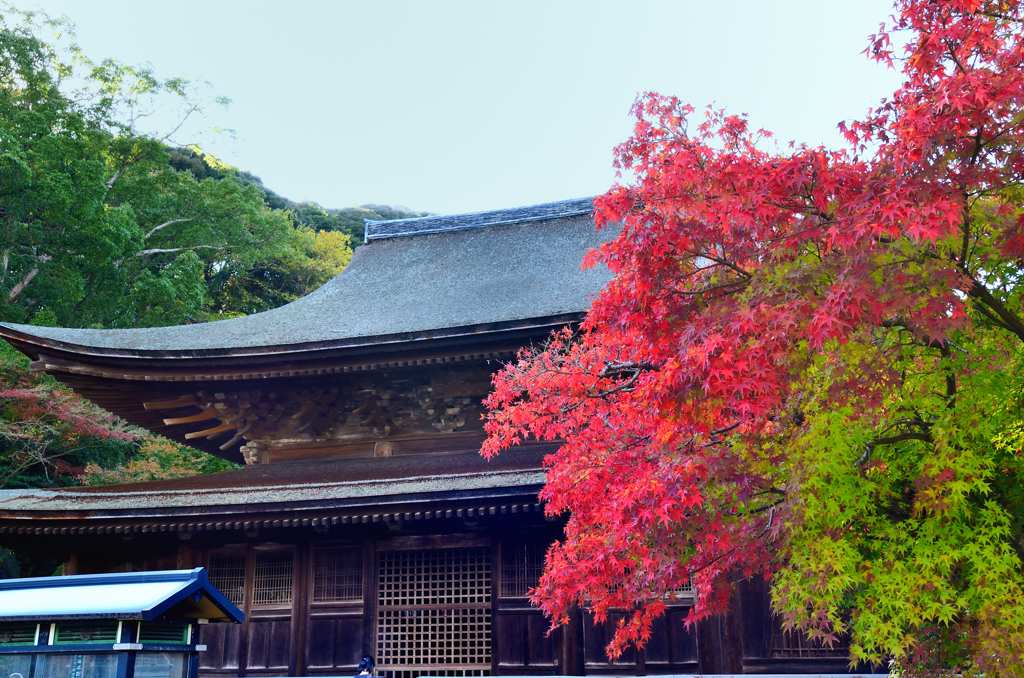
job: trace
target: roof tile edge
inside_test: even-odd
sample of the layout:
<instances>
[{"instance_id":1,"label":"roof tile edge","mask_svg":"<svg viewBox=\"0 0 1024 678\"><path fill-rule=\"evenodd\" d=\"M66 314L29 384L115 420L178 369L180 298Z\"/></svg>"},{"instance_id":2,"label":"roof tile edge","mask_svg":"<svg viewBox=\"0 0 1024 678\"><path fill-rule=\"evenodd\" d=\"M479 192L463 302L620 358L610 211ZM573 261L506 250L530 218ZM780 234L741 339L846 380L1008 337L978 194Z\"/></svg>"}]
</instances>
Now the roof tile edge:
<instances>
[{"instance_id":1,"label":"roof tile edge","mask_svg":"<svg viewBox=\"0 0 1024 678\"><path fill-rule=\"evenodd\" d=\"M374 220L364 219L364 241L368 243L373 241L448 232L557 219L593 213L594 209L592 197L515 208L453 215L439 215L393 220Z\"/></svg>"}]
</instances>

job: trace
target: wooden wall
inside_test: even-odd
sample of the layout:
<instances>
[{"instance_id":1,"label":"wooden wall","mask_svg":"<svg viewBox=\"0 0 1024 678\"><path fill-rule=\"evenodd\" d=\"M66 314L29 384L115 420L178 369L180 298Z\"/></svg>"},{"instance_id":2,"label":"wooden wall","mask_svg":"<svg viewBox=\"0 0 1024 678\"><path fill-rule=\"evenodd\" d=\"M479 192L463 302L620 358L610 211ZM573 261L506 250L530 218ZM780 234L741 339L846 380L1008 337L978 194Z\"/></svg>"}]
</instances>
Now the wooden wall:
<instances>
[{"instance_id":1,"label":"wooden wall","mask_svg":"<svg viewBox=\"0 0 1024 678\"><path fill-rule=\"evenodd\" d=\"M203 638L209 647L202 657L201 669L205 675L344 675L352 671L364 653L380 657L380 649L376 647L376 593L377 569L380 551L418 547L431 548L486 544L491 549L492 579L491 675L612 675L674 674L698 671L697 635L682 623L688 609L684 604L671 606L666 616L656 622L651 640L643 651L630 650L614 662L609 661L604 649L611 638L615 618L604 624L596 624L590 615L577 613L569 626L549 633L549 621L523 596L501 596L502 536L483 538L479 535L439 535L418 537L373 539L364 541L364 598L362 604L312 605L308 595L296 595L293 607L276 609L246 605L247 622L239 627L207 626ZM296 547L295 592L309 588L311 545ZM206 559L219 550L206 551ZM266 543L263 548L279 548Z\"/></svg>"},{"instance_id":2,"label":"wooden wall","mask_svg":"<svg viewBox=\"0 0 1024 678\"><path fill-rule=\"evenodd\" d=\"M250 535L244 544L219 543L217 533L208 533L199 540L181 541L174 535L153 535L130 541L97 537L78 544L73 560L80 573L144 570L209 566L212 556L233 554L245 558L247 595L240 602L247 619L243 625L211 624L202 627L201 640L208 648L200 656L202 676L351 676L362 655L380 656L377 629L377 581L381 553L399 550L473 548L489 549L491 561L491 675L641 675L715 673L848 673L843 648L807 647L806 642L783 634L770 614L768 585L760 578L738 582L731 613L687 628L684 622L689 607L676 603L655 623L650 640L642 650L630 650L613 662L603 652L612 635L615 619L598 625L589 614L576 610L568 624L549 634L547 619L522 595L508 595L501 587L503 548L528 538L546 543L560 535L561 525L520 514L498 525L468 529L465 522L452 519L449 532L440 534L408 534L378 525L366 526L362 533L336 534L309 530ZM318 550L343 547L361 552L362 599L339 602L316 602L312 599L314 562ZM289 553L293 570L292 601L252 605L252 582L258 553Z\"/></svg>"}]
</instances>

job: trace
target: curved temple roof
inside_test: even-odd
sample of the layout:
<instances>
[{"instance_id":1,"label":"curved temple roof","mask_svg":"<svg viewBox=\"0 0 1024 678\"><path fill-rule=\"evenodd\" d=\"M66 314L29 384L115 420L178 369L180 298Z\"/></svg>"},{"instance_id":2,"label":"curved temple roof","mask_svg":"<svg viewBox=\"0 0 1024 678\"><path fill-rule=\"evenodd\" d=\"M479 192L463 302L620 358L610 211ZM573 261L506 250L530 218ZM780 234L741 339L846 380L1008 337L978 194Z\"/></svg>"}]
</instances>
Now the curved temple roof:
<instances>
[{"instance_id":1,"label":"curved temple roof","mask_svg":"<svg viewBox=\"0 0 1024 678\"><path fill-rule=\"evenodd\" d=\"M591 198L466 215L366 222L367 244L356 249L349 267L318 290L280 308L246 317L182 326L112 330L72 329L0 324L0 336L33 359L32 370L45 370L86 398L132 423L219 456L236 460L246 432L259 423L274 426L282 407L290 408L288 421L320 415L313 395L295 389L314 388L339 389L341 373L411 368L448 372L447 363L483 364L512 357L522 345L546 338L552 330L580 320L611 276L603 266L585 271L580 266L586 253L616 235L614 229L596 231ZM235 385L209 392L209 384L226 381ZM218 399L212 408L199 405L199 397Z\"/></svg>"},{"instance_id":2,"label":"curved temple roof","mask_svg":"<svg viewBox=\"0 0 1024 678\"><path fill-rule=\"evenodd\" d=\"M139 329L99 330L52 328L13 324L0 324L0 335L14 341L23 351L30 347L49 348L76 354L132 358L194 358L276 354L462 335L537 319L553 319L586 312L592 298L612 277L604 268L582 271L580 266L585 253L615 235L595 230L591 198L521 208L463 215L366 222L367 244L357 248L350 264L340 275L309 295L277 309L249 316L201 324Z\"/></svg>"}]
</instances>

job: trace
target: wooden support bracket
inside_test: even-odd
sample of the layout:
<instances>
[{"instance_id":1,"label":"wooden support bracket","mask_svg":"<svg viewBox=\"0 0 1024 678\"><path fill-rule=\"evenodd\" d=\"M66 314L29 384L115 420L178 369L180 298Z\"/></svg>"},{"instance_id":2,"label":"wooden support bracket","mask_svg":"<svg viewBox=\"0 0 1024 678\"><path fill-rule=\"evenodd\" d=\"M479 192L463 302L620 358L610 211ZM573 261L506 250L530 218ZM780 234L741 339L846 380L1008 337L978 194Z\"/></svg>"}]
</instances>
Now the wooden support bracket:
<instances>
[{"instance_id":1,"label":"wooden support bracket","mask_svg":"<svg viewBox=\"0 0 1024 678\"><path fill-rule=\"evenodd\" d=\"M192 415L183 417L171 418L165 418L163 421L165 425L170 425L190 423L218 418L219 414L216 410L211 409Z\"/></svg>"},{"instance_id":2,"label":"wooden support bracket","mask_svg":"<svg viewBox=\"0 0 1024 678\"><path fill-rule=\"evenodd\" d=\"M197 398L193 395L186 395L172 400L143 402L144 409L149 410L171 409L189 406L198 404Z\"/></svg>"},{"instance_id":3,"label":"wooden support bracket","mask_svg":"<svg viewBox=\"0 0 1024 678\"><path fill-rule=\"evenodd\" d=\"M185 439L189 440L199 438L204 436L211 438L219 434L236 428L236 425L231 423L222 423L219 426L200 431L188 433L185 435Z\"/></svg>"}]
</instances>

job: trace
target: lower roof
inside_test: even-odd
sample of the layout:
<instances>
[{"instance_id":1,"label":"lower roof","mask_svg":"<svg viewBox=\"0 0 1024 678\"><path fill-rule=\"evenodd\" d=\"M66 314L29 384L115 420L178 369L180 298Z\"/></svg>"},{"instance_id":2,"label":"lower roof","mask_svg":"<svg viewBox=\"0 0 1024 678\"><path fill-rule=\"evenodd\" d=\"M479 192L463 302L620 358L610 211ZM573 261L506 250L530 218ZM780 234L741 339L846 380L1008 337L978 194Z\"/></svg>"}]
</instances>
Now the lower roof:
<instances>
[{"instance_id":1,"label":"lower roof","mask_svg":"<svg viewBox=\"0 0 1024 678\"><path fill-rule=\"evenodd\" d=\"M0 525L10 526L47 518L62 523L114 518L185 520L195 516L250 516L258 512L326 510L348 514L375 511L391 505L395 510L410 511L410 507L433 505L439 501L466 500L491 504L504 498L535 496L544 483L543 457L557 448L557 444L535 444L505 451L489 462L476 453L449 455L420 455L313 462L287 462L248 466L228 472L124 485L42 489L0 490Z\"/></svg>"}]
</instances>

